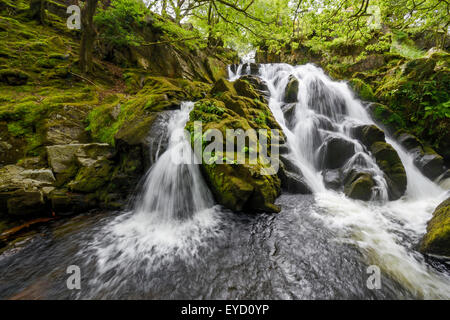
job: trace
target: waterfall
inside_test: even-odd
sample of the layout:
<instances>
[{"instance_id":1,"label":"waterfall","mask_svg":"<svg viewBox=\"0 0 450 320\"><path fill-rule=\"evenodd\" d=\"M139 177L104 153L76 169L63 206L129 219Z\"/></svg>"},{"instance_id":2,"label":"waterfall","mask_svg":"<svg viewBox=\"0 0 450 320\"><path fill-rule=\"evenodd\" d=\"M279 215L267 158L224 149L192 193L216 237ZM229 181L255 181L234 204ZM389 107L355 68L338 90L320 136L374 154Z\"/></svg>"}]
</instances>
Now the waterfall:
<instances>
[{"instance_id":1,"label":"waterfall","mask_svg":"<svg viewBox=\"0 0 450 320\"><path fill-rule=\"evenodd\" d=\"M407 190L403 197L395 201L388 201L387 183L375 160L359 141L353 138L350 132L352 127L375 124L362 104L345 82L333 81L319 68L311 64L296 66L284 64L262 64L257 67L258 73L252 72L248 65L229 69L229 78L232 82L244 75L252 75L263 79L268 88L268 102L271 110L287 137L291 158L301 170L315 197L317 216L340 233L340 241L357 246L365 255L367 263L379 266L384 274L402 283L417 296L427 298L450 298L450 279L427 265L422 255L417 252L417 244L426 230L426 225L435 207L449 194L427 178L415 167L412 156L390 137L386 135L386 142L392 145L397 152L405 168L407 179ZM329 190L323 182L320 152L327 140L333 138L340 139L349 145L353 145L354 155L348 158L339 168L345 172L354 168L371 174L376 185L373 189L372 201L365 202L349 199L340 192ZM286 102L285 91L290 81L298 81L298 92L293 102Z\"/></svg>"},{"instance_id":2,"label":"waterfall","mask_svg":"<svg viewBox=\"0 0 450 320\"><path fill-rule=\"evenodd\" d=\"M146 175L143 191L136 202L134 211L138 214L146 215L151 219L158 222L169 222L173 220L181 220L191 217L195 213L214 206L213 198L203 179L198 165L189 160L194 156L189 141L185 135L184 128L189 117L189 114L193 107L193 102L181 103L181 109L175 113L169 121L168 126L169 143L168 148L158 159Z\"/></svg>"}]
</instances>

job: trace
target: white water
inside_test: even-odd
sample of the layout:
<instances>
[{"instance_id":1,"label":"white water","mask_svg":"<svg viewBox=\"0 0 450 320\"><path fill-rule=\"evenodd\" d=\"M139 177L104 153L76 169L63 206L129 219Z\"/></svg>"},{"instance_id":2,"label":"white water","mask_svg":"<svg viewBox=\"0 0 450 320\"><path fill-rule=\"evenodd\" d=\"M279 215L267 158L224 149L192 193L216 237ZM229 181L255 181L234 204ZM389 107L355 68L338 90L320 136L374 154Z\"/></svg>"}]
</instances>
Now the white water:
<instances>
[{"instance_id":1,"label":"white water","mask_svg":"<svg viewBox=\"0 0 450 320\"><path fill-rule=\"evenodd\" d=\"M221 220L221 213L215 205L212 196L201 175L199 167L192 161L180 161L180 159L189 159L194 156L189 141L185 135L184 129L194 103L182 103L180 110L175 111L168 124L169 144L167 149L157 160L145 177L144 190L136 200L135 207L131 212L121 215L106 225L90 244L88 249L80 254L86 256L86 252L92 251L97 260L96 265L98 276L89 282L96 291L91 293L94 297L97 292L105 290L112 294L111 290L118 291L130 280L141 272L154 272L177 259L182 259L188 263L195 263L199 258L199 252L207 247L203 245L208 239L220 237L219 224ZM128 277L112 277L105 281L101 276L109 272L125 275Z\"/></svg>"},{"instance_id":2,"label":"white water","mask_svg":"<svg viewBox=\"0 0 450 320\"><path fill-rule=\"evenodd\" d=\"M447 193L420 173L413 163L413 158L394 141L386 136L387 141L396 149L404 165L408 180L406 194L398 201L387 202L386 182L381 171L372 157L366 154L364 170L372 175L377 185L378 193L376 198L383 201L362 202L346 198L343 194L325 188L318 163L318 148L328 135L339 136L355 143L356 152L361 151L362 147L358 142L350 137L348 127L361 124L374 124L361 103L354 95L345 82L337 82L332 80L319 68L311 64L296 67L284 64L266 64L260 66L259 75L268 85L270 92L269 106L287 136L291 152L290 156L302 171L315 196L317 209L317 216L339 232L341 241L358 246L365 255L368 264L377 264L385 275L395 279L401 283L417 296L425 298L450 298L450 277L436 271L425 263L422 255L417 252L415 247L426 230L426 225L435 207L447 197ZM294 126L289 127L282 111L284 92L290 76L295 76L299 81L298 101L295 106ZM230 70L230 80L234 81L244 74L248 74L249 70L244 70L241 65L234 75ZM332 124L333 132L320 128L318 125L324 117ZM352 157L344 167L353 168Z\"/></svg>"}]
</instances>

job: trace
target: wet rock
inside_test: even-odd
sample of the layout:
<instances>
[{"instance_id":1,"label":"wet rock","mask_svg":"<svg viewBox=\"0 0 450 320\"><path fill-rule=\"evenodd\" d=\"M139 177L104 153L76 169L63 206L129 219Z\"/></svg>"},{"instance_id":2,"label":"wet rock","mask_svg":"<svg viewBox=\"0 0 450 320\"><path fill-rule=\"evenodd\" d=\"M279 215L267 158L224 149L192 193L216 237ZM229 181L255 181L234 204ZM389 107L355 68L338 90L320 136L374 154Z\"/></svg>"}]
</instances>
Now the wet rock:
<instances>
[{"instance_id":1,"label":"wet rock","mask_svg":"<svg viewBox=\"0 0 450 320\"><path fill-rule=\"evenodd\" d=\"M450 169L447 169L443 174L436 179L436 180L440 187L444 189L445 190L450 190Z\"/></svg>"},{"instance_id":2,"label":"wet rock","mask_svg":"<svg viewBox=\"0 0 450 320\"><path fill-rule=\"evenodd\" d=\"M290 129L294 128L295 124L296 103L291 103L289 104L285 104L281 106L281 109L284 115L286 126Z\"/></svg>"},{"instance_id":3,"label":"wet rock","mask_svg":"<svg viewBox=\"0 0 450 320\"><path fill-rule=\"evenodd\" d=\"M390 200L395 200L400 198L405 193L407 185L407 181L406 172L404 167L397 153L393 147L389 144L385 142L376 142L371 145L370 150L372 154L375 158L377 163L380 168L384 173L388 186L388 192Z\"/></svg>"},{"instance_id":4,"label":"wet rock","mask_svg":"<svg viewBox=\"0 0 450 320\"><path fill-rule=\"evenodd\" d=\"M298 101L299 81L294 76L290 76L288 83L285 89L284 98L284 102L289 103L294 103L298 102Z\"/></svg>"},{"instance_id":5,"label":"wet rock","mask_svg":"<svg viewBox=\"0 0 450 320\"><path fill-rule=\"evenodd\" d=\"M378 142L385 142L385 135L383 131L378 127L374 125L360 125L362 126L358 126L351 129L351 134L357 139L363 143L366 147L370 148L373 143Z\"/></svg>"},{"instance_id":6,"label":"wet rock","mask_svg":"<svg viewBox=\"0 0 450 320\"><path fill-rule=\"evenodd\" d=\"M372 194L372 189L375 185L371 175L367 173L363 172L355 172L350 175L350 177L345 184L344 191L347 197L358 200L367 201L371 200Z\"/></svg>"},{"instance_id":7,"label":"wet rock","mask_svg":"<svg viewBox=\"0 0 450 320\"><path fill-rule=\"evenodd\" d=\"M433 180L440 176L445 170L443 157L435 153L424 153L423 155L415 157L414 163L425 176L432 180Z\"/></svg>"},{"instance_id":8,"label":"wet rock","mask_svg":"<svg viewBox=\"0 0 450 320\"><path fill-rule=\"evenodd\" d=\"M258 75L259 73L259 68L260 68L259 64L253 63L245 63L243 66L243 70L244 70L250 74L251 75Z\"/></svg>"},{"instance_id":9,"label":"wet rock","mask_svg":"<svg viewBox=\"0 0 450 320\"><path fill-rule=\"evenodd\" d=\"M415 136L406 132L402 131L400 131L395 134L396 141L397 140L406 150L410 150L418 148L423 148L423 146L419 139Z\"/></svg>"},{"instance_id":10,"label":"wet rock","mask_svg":"<svg viewBox=\"0 0 450 320\"><path fill-rule=\"evenodd\" d=\"M342 174L340 170L339 169L333 170L329 170L327 169L322 171L322 173L324 184L327 188L335 190L339 190L342 186Z\"/></svg>"},{"instance_id":11,"label":"wet rock","mask_svg":"<svg viewBox=\"0 0 450 320\"><path fill-rule=\"evenodd\" d=\"M278 172L278 175L281 181L281 185L283 189L290 193L297 194L311 194L312 192L307 184L303 175L301 171L290 159L285 156L280 156L281 165Z\"/></svg>"},{"instance_id":12,"label":"wet rock","mask_svg":"<svg viewBox=\"0 0 450 320\"><path fill-rule=\"evenodd\" d=\"M96 199L89 195L79 194L62 190L58 190L50 193L49 197L52 211L60 215L66 215L79 213L87 211L98 206Z\"/></svg>"},{"instance_id":13,"label":"wet rock","mask_svg":"<svg viewBox=\"0 0 450 320\"><path fill-rule=\"evenodd\" d=\"M398 141L409 153L413 154L414 159L414 163L419 170L427 177L432 180L434 180L445 172L445 168L444 161L443 157L438 154L431 148L425 145L415 136L402 130L400 130L394 135Z\"/></svg>"},{"instance_id":14,"label":"wet rock","mask_svg":"<svg viewBox=\"0 0 450 320\"><path fill-rule=\"evenodd\" d=\"M350 141L343 138L330 136L332 137L327 138L320 148L319 151L319 161L321 168L326 169L335 169L340 168L354 155L355 151L355 145Z\"/></svg>"},{"instance_id":15,"label":"wet rock","mask_svg":"<svg viewBox=\"0 0 450 320\"><path fill-rule=\"evenodd\" d=\"M427 227L427 231L421 242L420 247L420 251L426 254L438 255L441 256L450 257L450 197L437 207L433 213L433 217L431 219L428 223Z\"/></svg>"}]
</instances>

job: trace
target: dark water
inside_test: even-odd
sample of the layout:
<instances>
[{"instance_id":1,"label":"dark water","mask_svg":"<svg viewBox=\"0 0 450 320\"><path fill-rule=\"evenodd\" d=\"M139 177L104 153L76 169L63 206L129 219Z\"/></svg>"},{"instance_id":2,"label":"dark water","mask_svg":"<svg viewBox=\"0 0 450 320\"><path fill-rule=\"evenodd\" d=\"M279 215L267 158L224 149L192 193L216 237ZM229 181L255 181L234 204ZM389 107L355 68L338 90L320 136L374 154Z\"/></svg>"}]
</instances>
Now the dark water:
<instances>
[{"instance_id":1,"label":"dark water","mask_svg":"<svg viewBox=\"0 0 450 320\"><path fill-rule=\"evenodd\" d=\"M336 241L336 235L316 217L313 196L284 195L278 200L283 209L282 214L270 215L249 215L226 212L211 212L221 217L214 225L214 232L205 232L205 238L187 239L181 254L178 247L164 248L163 252L156 249L152 260L147 260L152 251L134 248L131 254L126 255L105 249L110 241L121 241L120 236L111 236L111 226L125 219L133 219L132 214L118 213L87 214L64 221L59 221L42 228L26 239L3 252L0 257L0 298L79 299L87 298L106 299L363 299L414 298L413 294L394 281L383 276L381 290L369 290L366 285L367 276L365 258L355 246ZM68 276L66 270L69 265L78 265L81 269L81 290L68 290L66 284ZM99 259L106 257L96 251L109 251L106 255L113 266L103 273L98 270ZM145 242L142 247L155 245Z\"/></svg>"}]
</instances>

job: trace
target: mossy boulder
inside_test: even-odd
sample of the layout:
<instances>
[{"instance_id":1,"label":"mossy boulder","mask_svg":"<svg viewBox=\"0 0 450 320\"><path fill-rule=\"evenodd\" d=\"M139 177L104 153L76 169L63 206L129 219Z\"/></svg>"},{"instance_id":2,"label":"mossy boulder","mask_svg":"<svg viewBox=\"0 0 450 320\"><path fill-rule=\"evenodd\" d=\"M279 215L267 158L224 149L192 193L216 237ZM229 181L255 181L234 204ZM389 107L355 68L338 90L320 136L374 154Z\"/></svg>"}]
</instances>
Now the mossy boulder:
<instances>
[{"instance_id":1,"label":"mossy boulder","mask_svg":"<svg viewBox=\"0 0 450 320\"><path fill-rule=\"evenodd\" d=\"M362 126L358 126L351 129L351 133L354 137L360 141L366 146L369 148L374 143L380 141L385 142L385 134L380 128L375 125L360 125Z\"/></svg>"},{"instance_id":2,"label":"mossy boulder","mask_svg":"<svg viewBox=\"0 0 450 320\"><path fill-rule=\"evenodd\" d=\"M210 129L220 130L223 138L223 152L214 150L210 155L211 162L202 161L202 169L206 179L217 201L229 209L237 211L264 212L276 212L280 210L274 203L281 191L281 183L276 171L269 165L262 163L260 158L255 165L246 160L244 164L237 162L238 153L248 159L249 147L244 150L237 150L230 152L226 152L226 133L227 129L237 130L280 129L270 110L266 104L257 99L252 99L234 94L232 89L219 95L198 101L191 112L189 121L186 126L191 135L192 147L196 150L195 145L201 143L202 153L208 144L204 140ZM202 121L202 133L195 132L194 121ZM272 143L272 137L269 130L268 144ZM250 140L256 143L256 136L250 136ZM281 140L284 141L284 136L281 132ZM216 164L216 160L224 161ZM202 159L201 153L197 158ZM270 156L271 146L268 151Z\"/></svg>"},{"instance_id":3,"label":"mossy boulder","mask_svg":"<svg viewBox=\"0 0 450 320\"><path fill-rule=\"evenodd\" d=\"M388 194L390 200L394 200L398 199L403 196L406 191L407 183L407 178L405 169L402 163L400 158L394 148L389 144L385 142L380 141L374 143L370 146L370 150L372 154L375 158L377 163L380 168L384 173L388 186Z\"/></svg>"},{"instance_id":4,"label":"mossy boulder","mask_svg":"<svg viewBox=\"0 0 450 320\"><path fill-rule=\"evenodd\" d=\"M420 249L421 252L428 254L450 257L450 198L441 203L435 210L431 219L428 223L427 227L427 231L421 242Z\"/></svg>"},{"instance_id":5,"label":"mossy boulder","mask_svg":"<svg viewBox=\"0 0 450 320\"><path fill-rule=\"evenodd\" d=\"M344 190L346 196L353 199L367 201L371 200L372 194L372 188L376 185L371 175L367 173L361 172L357 172L352 174L346 183Z\"/></svg>"},{"instance_id":6,"label":"mossy boulder","mask_svg":"<svg viewBox=\"0 0 450 320\"><path fill-rule=\"evenodd\" d=\"M299 83L298 79L294 76L290 76L284 93L284 102L289 103L294 103L298 101Z\"/></svg>"}]
</instances>

